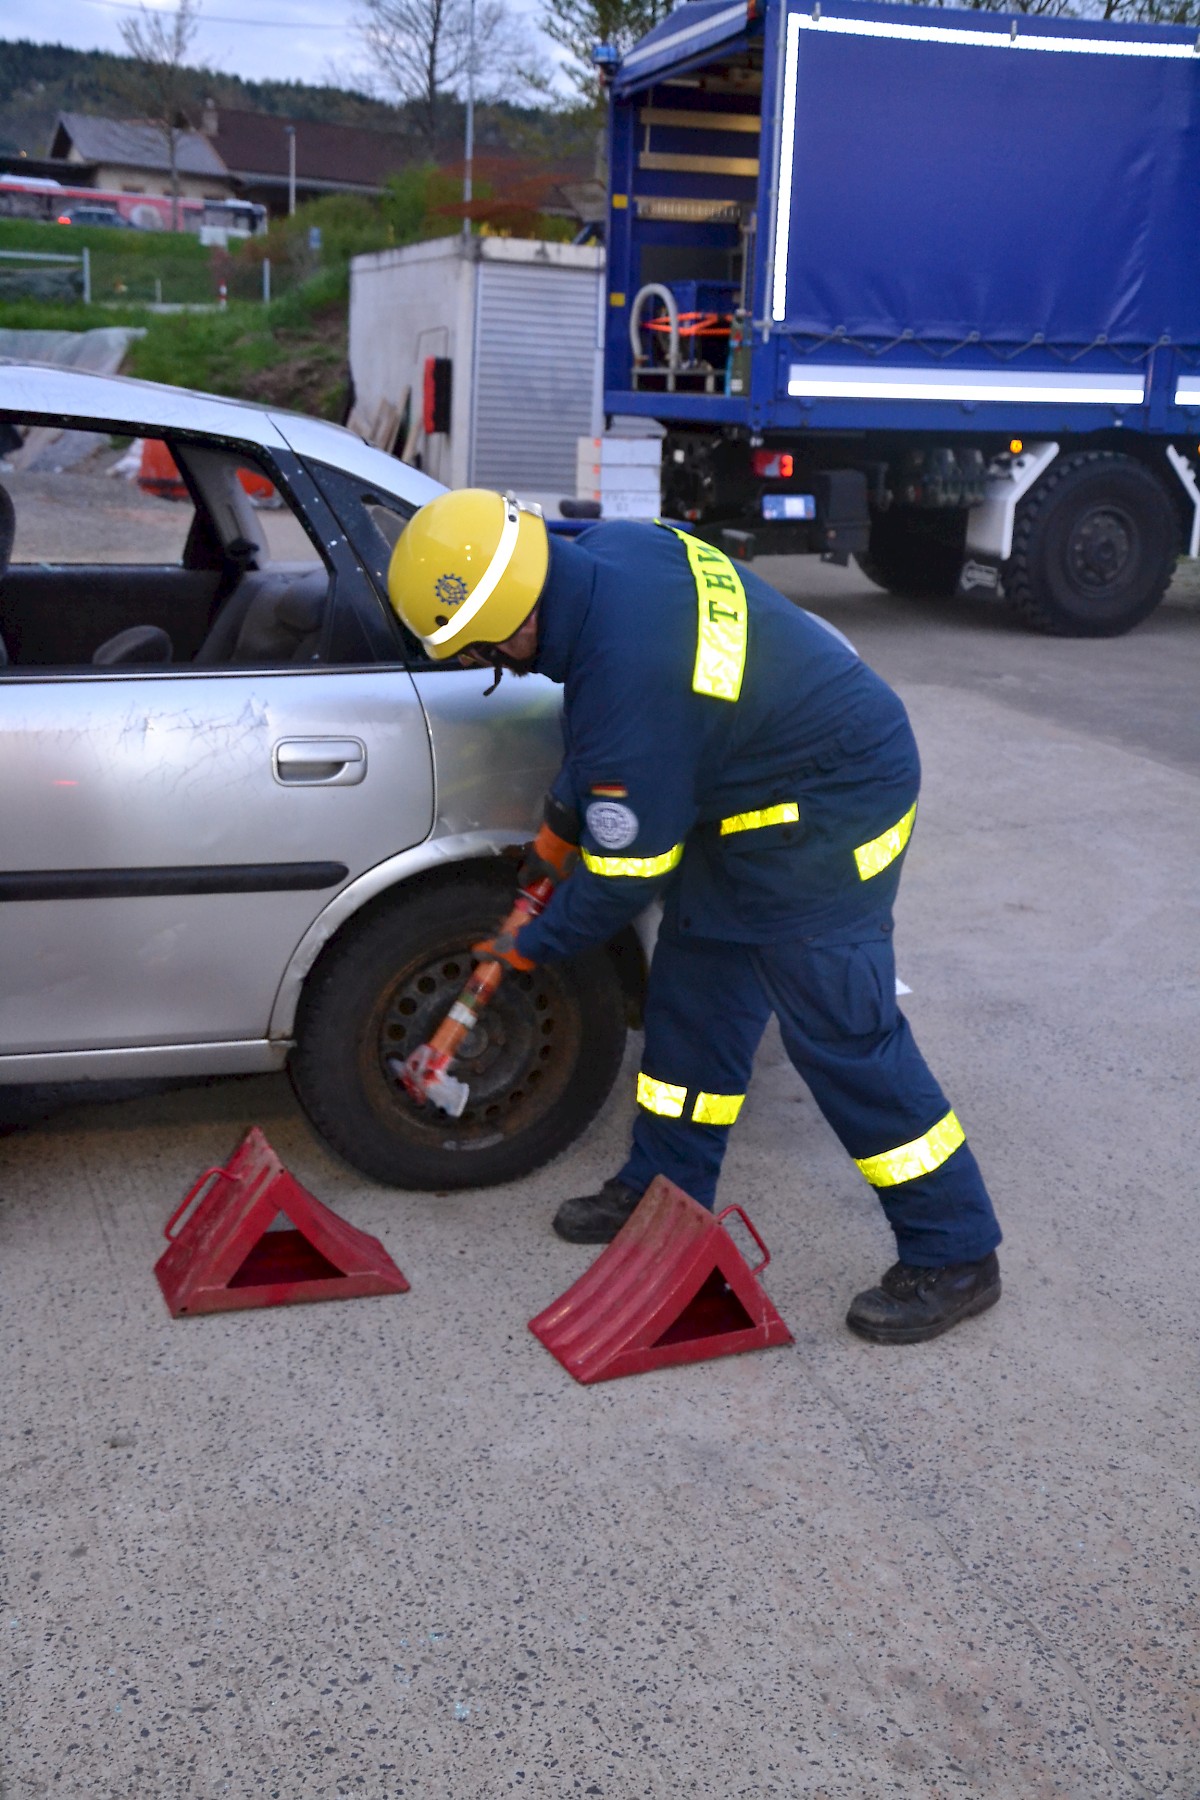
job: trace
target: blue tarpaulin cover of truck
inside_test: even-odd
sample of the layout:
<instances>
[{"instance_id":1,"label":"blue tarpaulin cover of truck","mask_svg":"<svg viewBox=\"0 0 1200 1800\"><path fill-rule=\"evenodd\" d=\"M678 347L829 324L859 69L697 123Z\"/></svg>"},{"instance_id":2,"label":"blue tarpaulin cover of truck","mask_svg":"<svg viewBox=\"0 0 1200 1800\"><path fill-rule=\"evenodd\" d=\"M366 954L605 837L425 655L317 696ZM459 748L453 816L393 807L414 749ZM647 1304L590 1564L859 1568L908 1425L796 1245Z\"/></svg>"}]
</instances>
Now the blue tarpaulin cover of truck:
<instances>
[{"instance_id":1,"label":"blue tarpaulin cover of truck","mask_svg":"<svg viewBox=\"0 0 1200 1800\"><path fill-rule=\"evenodd\" d=\"M768 255L769 287L754 310L790 335L952 345L1106 347L1135 356L1162 342L1200 346L1200 236L1193 227L1200 184L1200 63L1192 31L878 5L835 4L768 15L762 23L782 61L774 119L765 119L761 155L778 157L778 197ZM744 5L697 0L673 13L624 59L616 84L617 99L755 29Z\"/></svg>"}]
</instances>

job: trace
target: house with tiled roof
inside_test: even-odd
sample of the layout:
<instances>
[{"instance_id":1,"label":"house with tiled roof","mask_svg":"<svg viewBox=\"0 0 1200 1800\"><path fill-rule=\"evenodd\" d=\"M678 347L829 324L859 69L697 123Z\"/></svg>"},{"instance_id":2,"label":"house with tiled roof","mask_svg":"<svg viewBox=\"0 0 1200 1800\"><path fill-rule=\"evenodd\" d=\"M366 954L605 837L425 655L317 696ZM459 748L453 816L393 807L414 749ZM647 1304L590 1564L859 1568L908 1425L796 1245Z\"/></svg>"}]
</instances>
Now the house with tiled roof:
<instances>
[{"instance_id":1,"label":"house with tiled roof","mask_svg":"<svg viewBox=\"0 0 1200 1800\"><path fill-rule=\"evenodd\" d=\"M387 177L413 159L404 135L375 129L276 116L218 105L207 100L198 120L203 136L236 183L240 197L263 204L274 214L288 211L293 161L296 203L333 193L378 195Z\"/></svg>"},{"instance_id":2,"label":"house with tiled roof","mask_svg":"<svg viewBox=\"0 0 1200 1800\"><path fill-rule=\"evenodd\" d=\"M60 114L49 149L49 158L63 170L59 178L109 191L163 195L171 193L167 136L161 127L146 120L121 120L73 112ZM176 160L181 198L226 199L236 195L235 182L217 150L204 134L188 127L176 133Z\"/></svg>"}]
</instances>

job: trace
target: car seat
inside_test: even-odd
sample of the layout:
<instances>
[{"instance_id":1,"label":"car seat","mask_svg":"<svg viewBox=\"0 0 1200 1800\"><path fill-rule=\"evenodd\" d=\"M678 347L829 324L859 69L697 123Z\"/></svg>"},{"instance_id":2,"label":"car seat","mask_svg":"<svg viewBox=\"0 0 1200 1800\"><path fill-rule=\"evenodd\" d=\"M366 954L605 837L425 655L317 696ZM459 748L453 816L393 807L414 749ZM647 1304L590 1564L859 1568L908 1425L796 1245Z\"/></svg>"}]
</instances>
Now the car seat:
<instances>
[{"instance_id":1,"label":"car seat","mask_svg":"<svg viewBox=\"0 0 1200 1800\"><path fill-rule=\"evenodd\" d=\"M138 665L166 665L173 659L173 645L169 634L161 628L153 625L141 625L127 628L105 640L93 653L92 664L99 667Z\"/></svg>"},{"instance_id":2,"label":"car seat","mask_svg":"<svg viewBox=\"0 0 1200 1800\"><path fill-rule=\"evenodd\" d=\"M276 564L265 569L246 571L222 608L194 660L196 665L266 665L310 660L317 650L328 593L329 578L324 566Z\"/></svg>"}]
</instances>

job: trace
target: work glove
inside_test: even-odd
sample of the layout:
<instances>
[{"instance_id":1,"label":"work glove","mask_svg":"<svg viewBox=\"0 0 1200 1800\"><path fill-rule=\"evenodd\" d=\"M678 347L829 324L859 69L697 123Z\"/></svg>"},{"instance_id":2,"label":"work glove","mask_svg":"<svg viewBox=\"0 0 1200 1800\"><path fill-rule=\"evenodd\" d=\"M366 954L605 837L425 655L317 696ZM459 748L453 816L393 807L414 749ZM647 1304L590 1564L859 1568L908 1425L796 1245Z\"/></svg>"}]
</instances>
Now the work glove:
<instances>
[{"instance_id":1,"label":"work glove","mask_svg":"<svg viewBox=\"0 0 1200 1800\"><path fill-rule=\"evenodd\" d=\"M478 961L499 961L519 972L528 972L536 968L536 962L522 955L517 946L517 932L501 927L493 937L477 943L471 947L472 956Z\"/></svg>"},{"instance_id":2,"label":"work glove","mask_svg":"<svg viewBox=\"0 0 1200 1800\"><path fill-rule=\"evenodd\" d=\"M518 886L523 889L530 887L535 881L544 879L556 886L569 876L579 858L579 845L559 835L549 823L544 823L540 828L534 841L528 846L518 871Z\"/></svg>"}]
</instances>

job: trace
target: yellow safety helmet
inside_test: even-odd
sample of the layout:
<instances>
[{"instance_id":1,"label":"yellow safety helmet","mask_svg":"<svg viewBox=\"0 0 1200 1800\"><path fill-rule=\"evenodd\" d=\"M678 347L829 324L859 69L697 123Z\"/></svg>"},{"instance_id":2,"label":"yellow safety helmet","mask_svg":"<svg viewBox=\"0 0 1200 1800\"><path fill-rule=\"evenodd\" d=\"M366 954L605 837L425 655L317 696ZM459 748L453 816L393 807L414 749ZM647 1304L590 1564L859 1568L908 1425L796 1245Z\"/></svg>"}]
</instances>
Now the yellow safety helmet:
<instances>
[{"instance_id":1,"label":"yellow safety helmet","mask_svg":"<svg viewBox=\"0 0 1200 1800\"><path fill-rule=\"evenodd\" d=\"M545 582L549 557L548 533L539 508L524 506L511 495L470 488L444 493L418 510L394 546L388 573L388 593L394 610L435 660L448 660L475 643L501 643L516 631L536 605Z\"/></svg>"}]
</instances>

